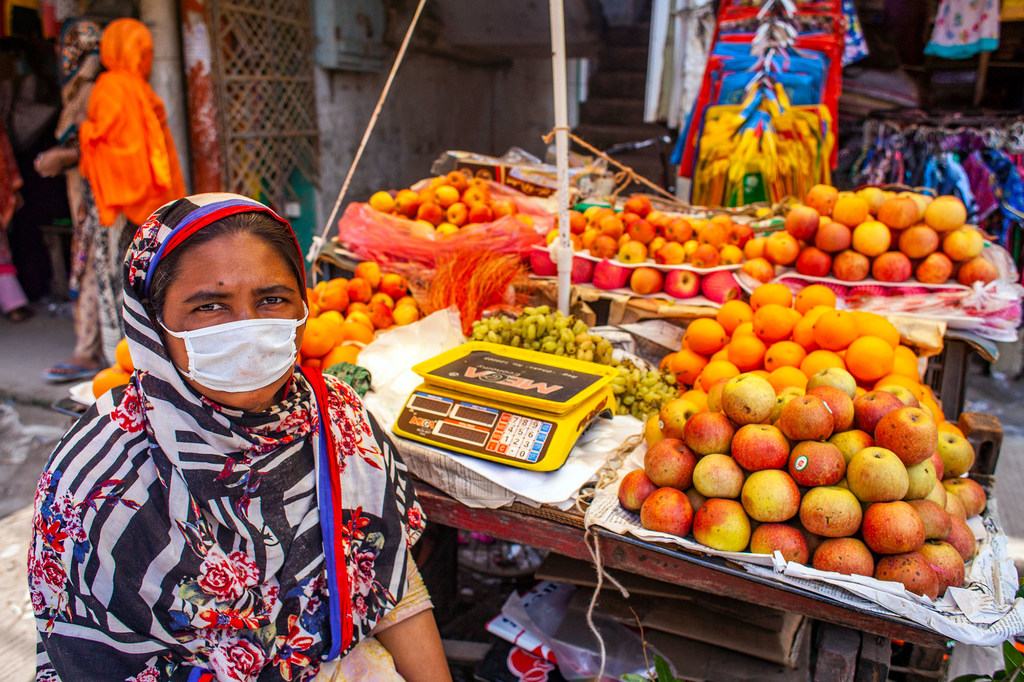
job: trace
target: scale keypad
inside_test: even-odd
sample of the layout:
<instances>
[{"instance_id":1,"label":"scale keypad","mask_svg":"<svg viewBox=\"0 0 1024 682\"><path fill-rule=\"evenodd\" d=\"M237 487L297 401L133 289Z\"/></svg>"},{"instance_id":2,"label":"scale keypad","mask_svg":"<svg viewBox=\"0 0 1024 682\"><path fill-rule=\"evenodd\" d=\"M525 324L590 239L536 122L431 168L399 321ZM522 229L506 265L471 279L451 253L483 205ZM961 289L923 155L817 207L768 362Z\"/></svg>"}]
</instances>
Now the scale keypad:
<instances>
[{"instance_id":1,"label":"scale keypad","mask_svg":"<svg viewBox=\"0 0 1024 682\"><path fill-rule=\"evenodd\" d=\"M416 391L399 418L405 428L414 430L440 443L449 443L462 449L526 463L536 463L544 457L553 434L554 423L455 399Z\"/></svg>"}]
</instances>

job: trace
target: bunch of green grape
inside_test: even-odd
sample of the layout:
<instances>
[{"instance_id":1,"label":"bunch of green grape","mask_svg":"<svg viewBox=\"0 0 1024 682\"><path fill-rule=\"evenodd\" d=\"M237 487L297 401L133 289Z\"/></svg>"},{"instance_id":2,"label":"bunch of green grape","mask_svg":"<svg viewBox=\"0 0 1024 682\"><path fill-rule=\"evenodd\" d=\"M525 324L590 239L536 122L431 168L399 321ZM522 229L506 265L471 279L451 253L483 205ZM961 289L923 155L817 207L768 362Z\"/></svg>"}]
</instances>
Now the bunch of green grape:
<instances>
[{"instance_id":1,"label":"bunch of green grape","mask_svg":"<svg viewBox=\"0 0 1024 682\"><path fill-rule=\"evenodd\" d=\"M504 315L497 315L475 322L473 326L472 339L523 348L615 367L618 372L611 385L617 400L617 414L630 414L644 420L650 413L658 411L664 403L680 395L674 374L639 367L628 360L620 361L614 360L612 344L600 336L589 332L586 324L572 316L565 316L559 311L552 312L547 305L527 308L515 319Z\"/></svg>"}]
</instances>

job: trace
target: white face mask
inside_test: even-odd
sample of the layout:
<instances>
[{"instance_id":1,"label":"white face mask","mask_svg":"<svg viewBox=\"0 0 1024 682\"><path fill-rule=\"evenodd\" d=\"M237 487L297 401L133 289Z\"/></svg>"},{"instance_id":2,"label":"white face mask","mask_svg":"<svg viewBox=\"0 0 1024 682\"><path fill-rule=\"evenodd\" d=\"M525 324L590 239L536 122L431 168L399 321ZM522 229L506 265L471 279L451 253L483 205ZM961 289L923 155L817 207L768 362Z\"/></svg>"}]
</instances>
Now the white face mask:
<instances>
[{"instance_id":1,"label":"white face mask","mask_svg":"<svg viewBox=\"0 0 1024 682\"><path fill-rule=\"evenodd\" d=\"M184 340L189 364L186 376L202 386L212 390L234 393L256 390L270 385L283 376L289 367L293 365L297 355L295 341L297 328L306 322L309 310L304 306L306 313L300 320L272 318L241 320L184 332L174 332L161 325L169 335Z\"/></svg>"}]
</instances>

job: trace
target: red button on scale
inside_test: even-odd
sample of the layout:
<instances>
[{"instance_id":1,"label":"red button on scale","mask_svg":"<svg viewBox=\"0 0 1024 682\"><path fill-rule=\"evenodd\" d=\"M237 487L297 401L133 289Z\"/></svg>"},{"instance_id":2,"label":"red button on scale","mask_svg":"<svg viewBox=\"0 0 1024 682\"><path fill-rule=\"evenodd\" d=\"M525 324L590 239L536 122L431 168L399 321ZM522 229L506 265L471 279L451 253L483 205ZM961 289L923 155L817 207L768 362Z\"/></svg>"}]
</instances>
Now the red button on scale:
<instances>
[{"instance_id":1,"label":"red button on scale","mask_svg":"<svg viewBox=\"0 0 1024 682\"><path fill-rule=\"evenodd\" d=\"M501 454L505 454L507 450L507 445L505 444L500 444L498 447L498 452Z\"/></svg>"}]
</instances>

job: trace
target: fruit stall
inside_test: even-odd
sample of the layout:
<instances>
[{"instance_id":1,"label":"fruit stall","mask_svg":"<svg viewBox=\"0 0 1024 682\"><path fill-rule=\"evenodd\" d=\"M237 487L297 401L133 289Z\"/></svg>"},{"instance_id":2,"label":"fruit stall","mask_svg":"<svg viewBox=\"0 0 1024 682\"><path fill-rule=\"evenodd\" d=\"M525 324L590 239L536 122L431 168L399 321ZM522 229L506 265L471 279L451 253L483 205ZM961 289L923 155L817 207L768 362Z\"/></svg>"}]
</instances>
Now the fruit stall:
<instances>
[{"instance_id":1,"label":"fruit stall","mask_svg":"<svg viewBox=\"0 0 1024 682\"><path fill-rule=\"evenodd\" d=\"M367 405L393 433L432 521L590 562L585 572L603 582L623 572L733 599L816 623L817 660L858 675L889 670L889 639L917 645L911 669L941 669L950 642L995 644L1024 631L1024 603L1014 599L1017 579L990 495L1002 432L996 419L945 404L942 376L926 384L930 361L959 333L984 348L1020 324L1020 290L1013 261L972 224L957 199L899 188L867 187L852 193L816 184L798 201L721 210L671 205L643 194L625 197L615 205L581 205L569 214L573 260L571 315L554 309L553 206L456 170L348 207L318 269L331 277L313 287L310 323L323 320L323 342L303 342L302 363L329 368L341 359L370 371ZM606 324L590 305L601 299L621 302L617 324ZM558 402L543 393L577 385L581 376L594 381ZM811 665L792 639L788 668ZM694 625L692 639L715 639Z\"/></svg>"}]
</instances>

